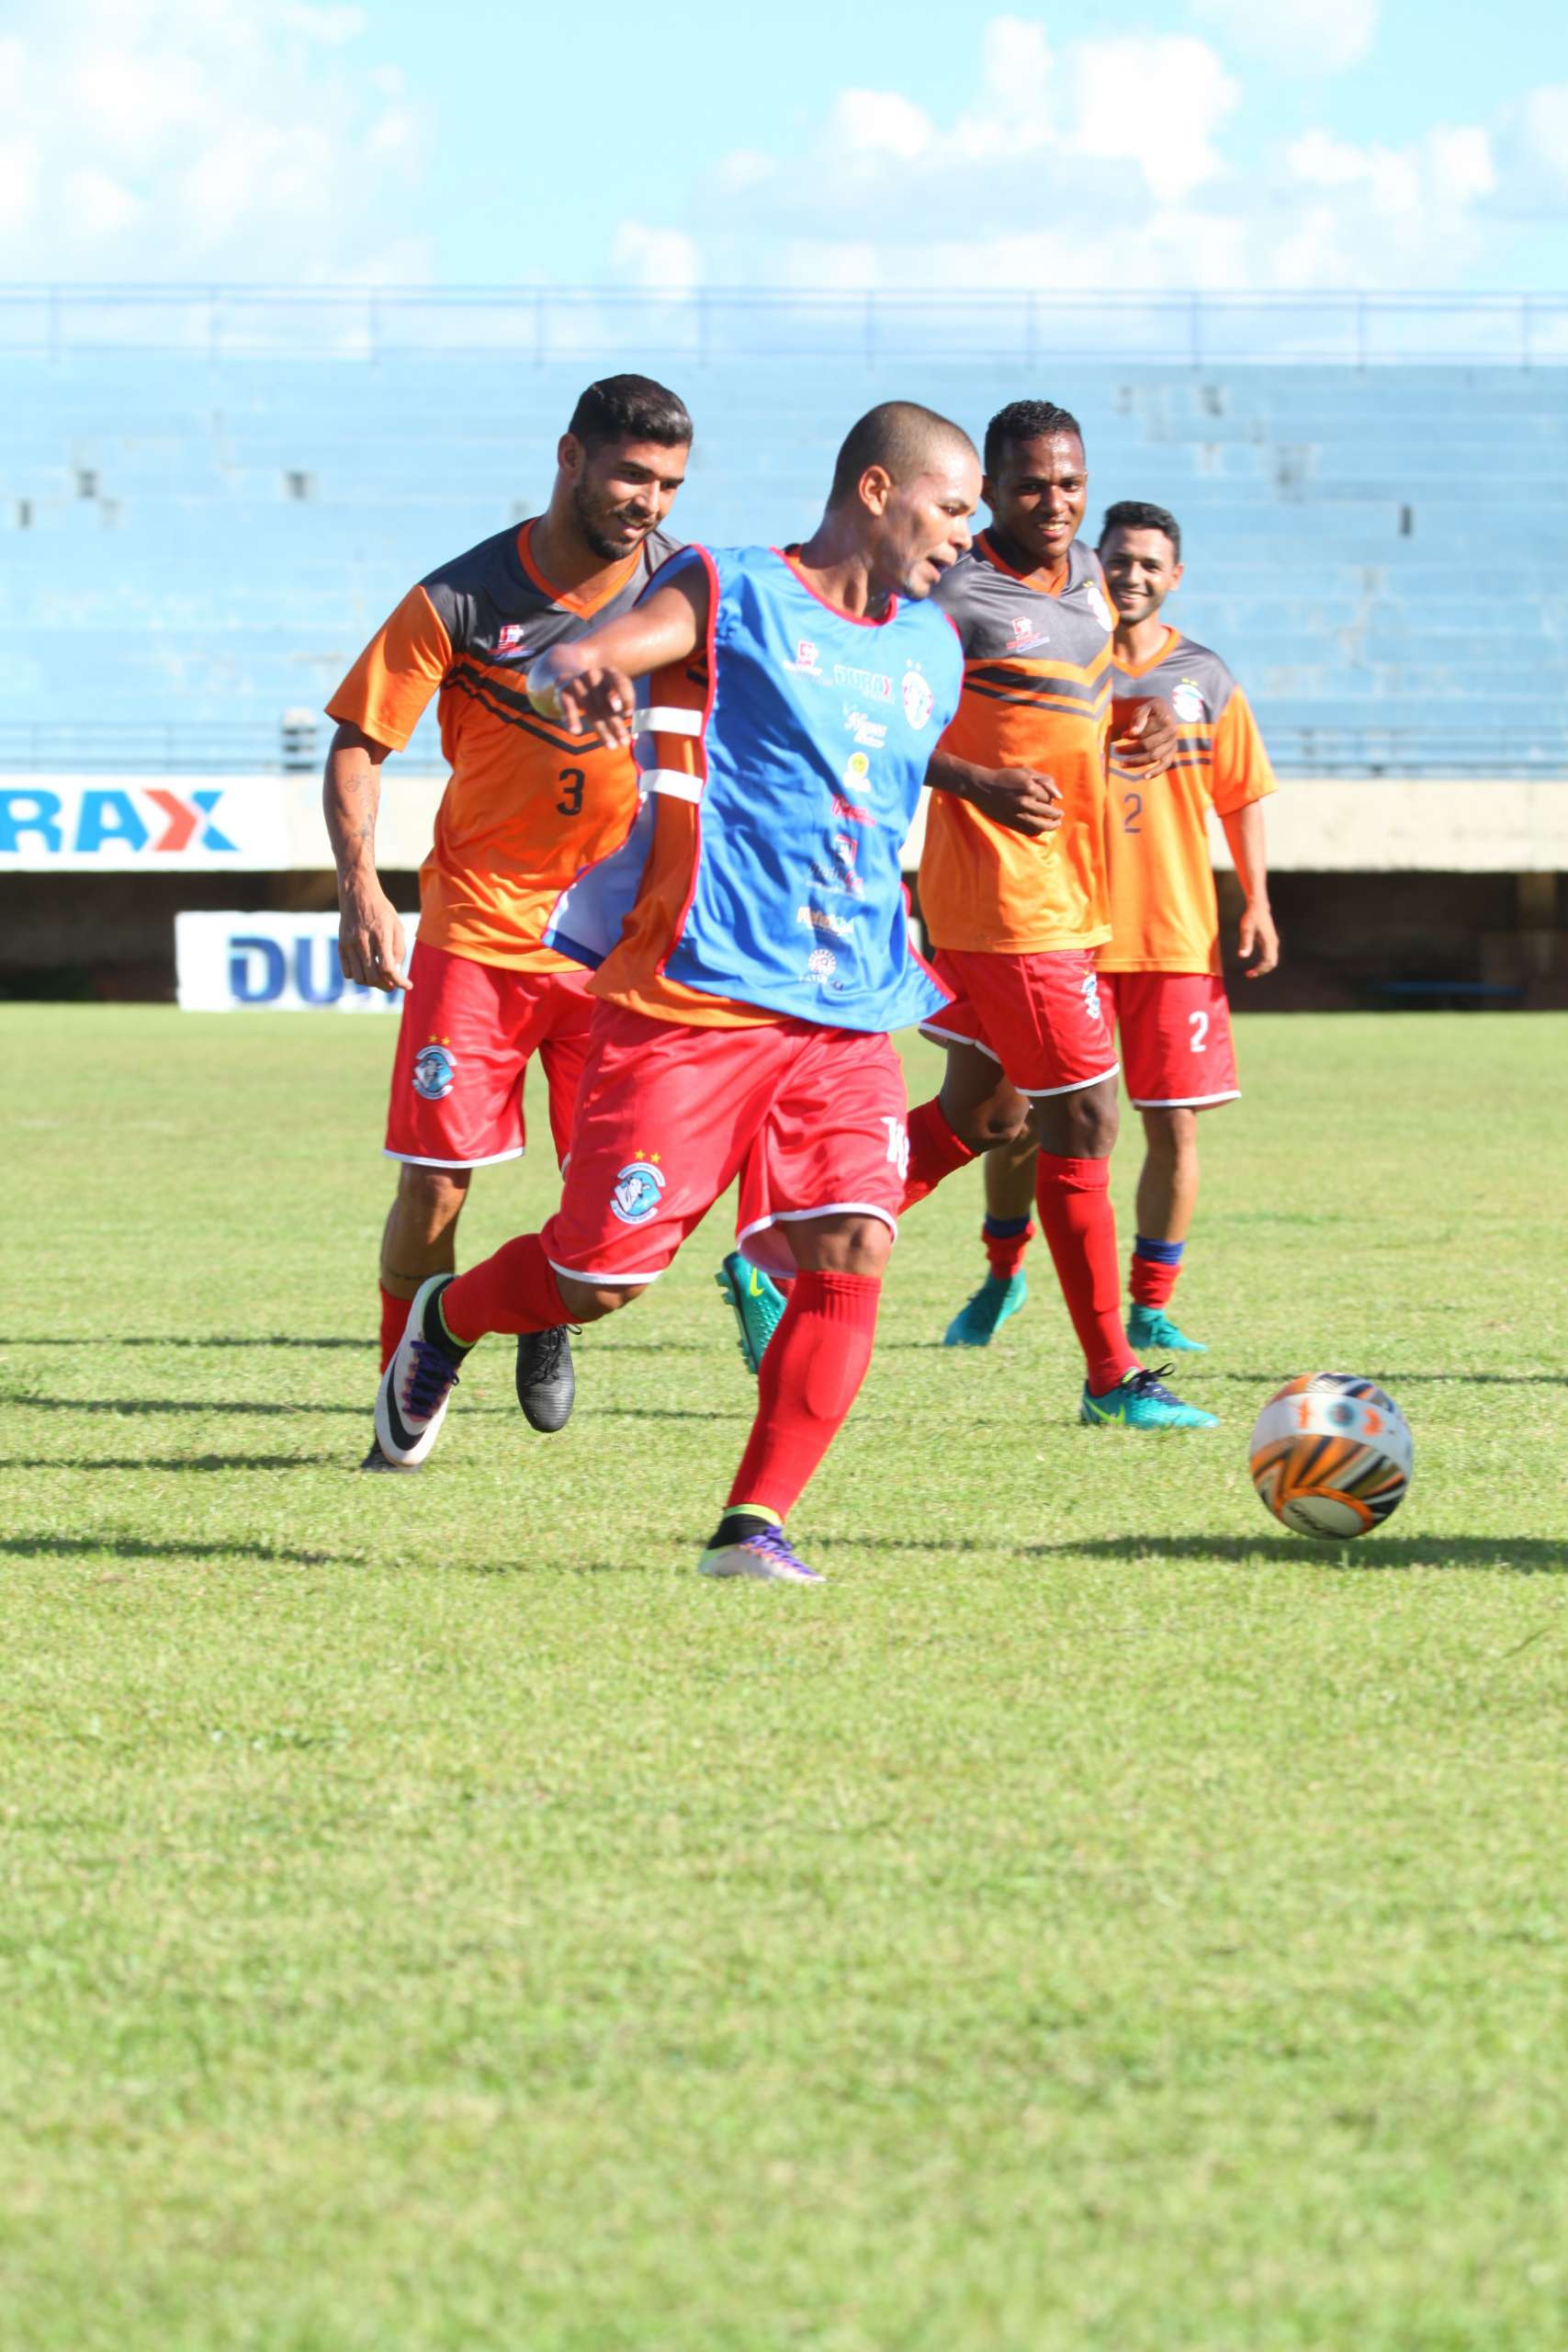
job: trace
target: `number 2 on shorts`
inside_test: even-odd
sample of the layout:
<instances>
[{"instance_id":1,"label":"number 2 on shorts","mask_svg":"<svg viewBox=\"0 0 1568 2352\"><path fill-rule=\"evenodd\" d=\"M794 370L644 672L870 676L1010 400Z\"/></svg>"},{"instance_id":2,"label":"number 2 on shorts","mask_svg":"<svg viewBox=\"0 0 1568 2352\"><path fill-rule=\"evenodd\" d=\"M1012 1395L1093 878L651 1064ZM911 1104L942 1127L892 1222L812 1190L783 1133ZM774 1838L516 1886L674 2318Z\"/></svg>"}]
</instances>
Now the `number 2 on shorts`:
<instances>
[{"instance_id":1,"label":"number 2 on shorts","mask_svg":"<svg viewBox=\"0 0 1568 2352\"><path fill-rule=\"evenodd\" d=\"M1190 1050L1194 1055L1201 1054L1205 1049L1211 1017L1207 1011L1198 1010L1190 1013L1189 1018L1191 1028Z\"/></svg>"}]
</instances>

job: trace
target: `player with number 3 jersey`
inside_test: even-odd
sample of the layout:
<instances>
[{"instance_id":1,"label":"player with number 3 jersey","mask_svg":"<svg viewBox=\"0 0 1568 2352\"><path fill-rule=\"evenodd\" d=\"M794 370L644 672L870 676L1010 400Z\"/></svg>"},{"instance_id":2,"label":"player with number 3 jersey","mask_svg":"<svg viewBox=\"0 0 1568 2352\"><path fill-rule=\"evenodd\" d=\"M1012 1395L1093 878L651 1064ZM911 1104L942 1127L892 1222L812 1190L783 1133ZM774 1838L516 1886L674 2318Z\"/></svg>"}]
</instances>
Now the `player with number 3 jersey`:
<instances>
[{"instance_id":1,"label":"player with number 3 jersey","mask_svg":"<svg viewBox=\"0 0 1568 2352\"><path fill-rule=\"evenodd\" d=\"M638 805L635 769L627 751L535 711L524 686L531 664L631 607L676 544L660 529L684 474L693 425L679 398L643 376L619 376L587 388L558 446L557 478L547 512L473 547L412 588L361 655L327 706L338 726L328 761L324 806L339 871L342 962L347 978L404 991L384 1149L402 1165L381 1254L381 1360L388 1362L421 1283L455 1263L455 1232L474 1167L518 1157L525 1145L522 1096L525 1067L536 1052L545 1072L557 1160L566 1158L592 1015L584 973L544 937L551 908L577 872L624 841ZM419 934L404 977L402 928L376 878L373 830L383 760L404 748L434 695L449 777L421 877ZM536 1429L560 1428L574 1393L569 1340L564 1330L525 1336L517 1348L518 1398ZM364 1466L389 1466L375 1448Z\"/></svg>"}]
</instances>

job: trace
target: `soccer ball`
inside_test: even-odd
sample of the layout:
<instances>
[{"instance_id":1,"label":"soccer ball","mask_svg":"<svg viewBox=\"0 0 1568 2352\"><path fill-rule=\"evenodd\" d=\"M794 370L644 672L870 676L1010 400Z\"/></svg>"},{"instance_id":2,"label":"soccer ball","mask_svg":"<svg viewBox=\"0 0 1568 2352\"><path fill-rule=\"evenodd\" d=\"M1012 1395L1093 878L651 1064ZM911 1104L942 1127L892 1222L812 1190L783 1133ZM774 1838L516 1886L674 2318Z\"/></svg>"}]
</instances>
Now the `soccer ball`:
<instances>
[{"instance_id":1,"label":"soccer ball","mask_svg":"<svg viewBox=\"0 0 1568 2352\"><path fill-rule=\"evenodd\" d=\"M1331 1541L1356 1537L1389 1519L1407 1489L1413 1471L1413 1441L1408 1426L1392 1396L1369 1378L1333 1373L1321 1373L1294 1378L1277 1390L1261 1410L1250 1433L1249 1454L1252 1479L1265 1505L1282 1524L1299 1533Z\"/></svg>"}]
</instances>

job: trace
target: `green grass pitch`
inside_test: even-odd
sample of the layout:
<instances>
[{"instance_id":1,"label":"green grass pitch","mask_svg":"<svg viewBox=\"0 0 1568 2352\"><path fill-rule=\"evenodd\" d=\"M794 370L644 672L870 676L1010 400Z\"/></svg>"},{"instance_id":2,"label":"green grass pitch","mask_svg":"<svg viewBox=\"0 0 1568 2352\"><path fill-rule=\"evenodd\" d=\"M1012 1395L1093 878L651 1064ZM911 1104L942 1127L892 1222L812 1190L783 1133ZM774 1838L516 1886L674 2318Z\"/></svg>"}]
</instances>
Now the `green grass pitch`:
<instances>
[{"instance_id":1,"label":"green grass pitch","mask_svg":"<svg viewBox=\"0 0 1568 2352\"><path fill-rule=\"evenodd\" d=\"M793 1524L829 1589L712 1588L692 1573L748 1424L750 1396L710 1273L728 1230L721 1212L645 1303L581 1343L578 1417L547 1441L517 1416L503 1343L474 1358L425 1474L358 1480L373 1389L374 1261L391 1175L378 1148L391 1028L382 1022L10 1006L0 1397L0 2336L10 2352L1540 2352L1568 2340L1568 1906L1563 1891L1566 1496L1563 1018L1249 1018L1241 1033L1247 1100L1204 1122L1205 1193L1179 1312L1213 1348L1181 1382L1224 1425L1186 1437L1080 1430L1067 1324L1037 1244L1030 1307L988 1353L944 1353L939 1334L977 1274L978 1181L959 1177L908 1222L863 1400ZM1245 1468L1250 1419L1280 1378L1326 1366L1385 1380L1415 1428L1416 1483L1387 1532L1340 1550L1289 1538L1261 1510ZM477 1179L466 1257L538 1220L555 1184L547 1153ZM1116 1167L1124 1241L1137 1150ZM937 1065L910 1051L917 1100Z\"/></svg>"}]
</instances>

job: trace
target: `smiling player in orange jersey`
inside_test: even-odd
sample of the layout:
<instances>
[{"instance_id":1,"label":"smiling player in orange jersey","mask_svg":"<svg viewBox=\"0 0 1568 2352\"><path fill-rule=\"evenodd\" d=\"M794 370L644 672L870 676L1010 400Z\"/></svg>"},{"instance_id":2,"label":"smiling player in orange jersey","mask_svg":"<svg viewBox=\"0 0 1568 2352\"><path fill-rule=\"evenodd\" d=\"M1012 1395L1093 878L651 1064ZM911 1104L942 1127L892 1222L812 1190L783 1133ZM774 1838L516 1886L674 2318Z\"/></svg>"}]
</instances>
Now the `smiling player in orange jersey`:
<instances>
[{"instance_id":1,"label":"smiling player in orange jersey","mask_svg":"<svg viewBox=\"0 0 1568 2352\"><path fill-rule=\"evenodd\" d=\"M1181 733L1168 768L1154 779L1126 772L1112 756L1108 842L1112 938L1099 953L1101 1000L1117 1029L1131 1102L1142 1114L1146 1150L1136 1194L1137 1232L1132 1255L1129 1341L1139 1348L1202 1352L1168 1314L1199 1192L1197 1114L1239 1094L1230 1017L1220 966L1218 911L1206 824L1210 808L1220 817L1245 897L1236 943L1250 981L1275 969L1280 948L1269 901L1262 801L1275 787L1273 773L1246 696L1218 656L1160 620L1161 606L1182 580L1179 526L1163 507L1123 501L1107 510L1099 544L1107 586L1118 616L1114 644L1119 691L1156 694L1170 704ZM991 1153L986 1165L986 1243L993 1272L948 1330L949 1344L986 1344L1021 1293L1032 1177L1028 1144Z\"/></svg>"},{"instance_id":2,"label":"smiling player in orange jersey","mask_svg":"<svg viewBox=\"0 0 1568 2352\"><path fill-rule=\"evenodd\" d=\"M993 417L986 434L984 494L993 523L937 592L964 646L964 695L931 767L933 786L919 876L922 910L953 1003L923 1025L949 1046L942 1092L911 1113L908 1208L976 1152L1018 1135L1028 1117L1041 1144L1034 1182L1041 1220L1087 1367L1079 1419L1135 1428L1210 1426L1214 1418L1176 1397L1137 1361L1122 1324L1108 1164L1118 1124L1118 1060L1100 1001L1095 954L1111 935L1105 840L1108 745L1130 777L1156 774L1178 741L1172 714L1154 697L1119 693L1112 674L1112 621L1097 554L1077 538L1088 495L1082 432L1071 414L1045 401L1018 401ZM1021 770L1049 780L1060 821L1030 838L994 821L964 795Z\"/></svg>"},{"instance_id":3,"label":"smiling player in orange jersey","mask_svg":"<svg viewBox=\"0 0 1568 2352\"><path fill-rule=\"evenodd\" d=\"M635 765L627 750L605 747L593 730L540 718L524 690L528 669L543 654L628 611L676 544L660 528L684 477L693 427L682 401L651 379L624 374L589 386L558 445L557 475L547 511L446 563L409 592L332 697L327 711L338 723L327 760L323 806L339 876L341 961L347 978L404 994L385 1148L401 1168L380 1251L382 1367L406 1325L409 1302L428 1276L453 1269L457 1227L474 1167L515 1158L524 1150L522 1080L536 1052L544 1065L557 1159L566 1155L592 1010L582 970L543 941L547 914L578 871L624 841L638 807ZM450 775L422 876L419 935L405 976L403 927L377 878L373 839L382 763L403 748L434 694ZM517 1346L518 1400L535 1429L558 1430L570 1414L575 1385L565 1329L524 1334ZM363 1467L392 1467L373 1445Z\"/></svg>"}]
</instances>

